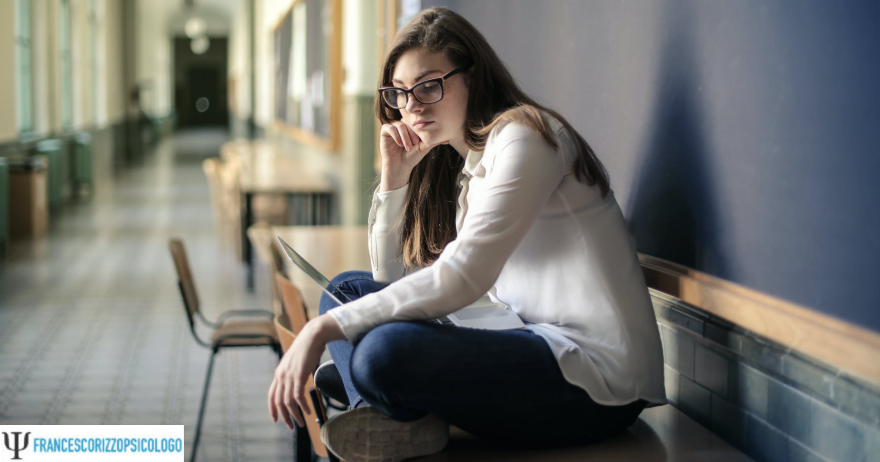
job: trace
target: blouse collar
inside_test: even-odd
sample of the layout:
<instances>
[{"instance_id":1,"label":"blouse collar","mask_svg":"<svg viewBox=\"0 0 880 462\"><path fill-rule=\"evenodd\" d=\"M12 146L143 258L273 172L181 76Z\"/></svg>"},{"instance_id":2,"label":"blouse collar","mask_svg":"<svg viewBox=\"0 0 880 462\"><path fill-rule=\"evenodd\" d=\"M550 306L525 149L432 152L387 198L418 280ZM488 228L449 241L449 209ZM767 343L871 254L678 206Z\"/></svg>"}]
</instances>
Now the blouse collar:
<instances>
[{"instance_id":1,"label":"blouse collar","mask_svg":"<svg viewBox=\"0 0 880 462\"><path fill-rule=\"evenodd\" d=\"M464 163L463 171L467 176L469 178L474 176L483 156L483 151L479 151L469 150Z\"/></svg>"}]
</instances>

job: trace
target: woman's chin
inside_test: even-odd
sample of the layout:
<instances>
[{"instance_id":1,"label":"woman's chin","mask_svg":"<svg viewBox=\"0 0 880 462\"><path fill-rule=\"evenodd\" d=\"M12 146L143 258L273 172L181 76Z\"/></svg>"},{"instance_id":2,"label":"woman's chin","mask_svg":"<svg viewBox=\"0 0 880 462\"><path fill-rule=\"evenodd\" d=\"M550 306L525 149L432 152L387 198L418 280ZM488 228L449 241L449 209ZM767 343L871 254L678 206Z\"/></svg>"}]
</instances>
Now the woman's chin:
<instances>
[{"instance_id":1,"label":"woman's chin","mask_svg":"<svg viewBox=\"0 0 880 462\"><path fill-rule=\"evenodd\" d=\"M421 131L416 131L421 140L428 143L432 145L441 143L449 139L449 136L443 137L443 134L432 130L423 130Z\"/></svg>"}]
</instances>

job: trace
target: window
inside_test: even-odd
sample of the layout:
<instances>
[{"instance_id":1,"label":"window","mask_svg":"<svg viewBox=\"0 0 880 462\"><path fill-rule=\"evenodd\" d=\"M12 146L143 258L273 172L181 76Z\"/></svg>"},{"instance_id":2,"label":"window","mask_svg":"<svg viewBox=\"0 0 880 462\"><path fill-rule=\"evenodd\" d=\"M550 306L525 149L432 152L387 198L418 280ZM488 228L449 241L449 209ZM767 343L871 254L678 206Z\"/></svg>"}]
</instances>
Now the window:
<instances>
[{"instance_id":1,"label":"window","mask_svg":"<svg viewBox=\"0 0 880 462\"><path fill-rule=\"evenodd\" d=\"M15 6L16 10L15 36L16 48L17 100L17 114L19 134L26 134L34 131L33 96L33 87L31 35L31 7L30 0L16 0Z\"/></svg>"},{"instance_id":2,"label":"window","mask_svg":"<svg viewBox=\"0 0 880 462\"><path fill-rule=\"evenodd\" d=\"M89 53L90 97L90 115L89 119L93 124L97 125L98 105L98 93L99 89L98 84L98 58L97 37L100 26L98 21L96 0L89 0L88 5L89 41Z\"/></svg>"},{"instance_id":3,"label":"window","mask_svg":"<svg viewBox=\"0 0 880 462\"><path fill-rule=\"evenodd\" d=\"M69 0L60 0L59 23L59 52L60 68L61 90L61 124L63 131L72 128L73 124L73 103L72 99L73 93L73 82L71 44L71 8Z\"/></svg>"}]
</instances>

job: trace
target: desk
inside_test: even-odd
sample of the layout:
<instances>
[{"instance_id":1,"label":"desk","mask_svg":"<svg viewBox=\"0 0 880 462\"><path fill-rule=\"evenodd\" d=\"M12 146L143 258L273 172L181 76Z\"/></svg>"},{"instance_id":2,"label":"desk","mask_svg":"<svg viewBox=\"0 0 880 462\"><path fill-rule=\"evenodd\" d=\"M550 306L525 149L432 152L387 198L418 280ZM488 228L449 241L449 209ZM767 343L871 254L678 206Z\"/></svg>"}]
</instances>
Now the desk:
<instances>
[{"instance_id":1,"label":"desk","mask_svg":"<svg viewBox=\"0 0 880 462\"><path fill-rule=\"evenodd\" d=\"M247 235L247 229L253 222L252 200L254 195L259 194L285 195L289 202L289 208L293 210L296 218L295 223L299 225L324 225L330 223L333 188L323 172L318 171L298 156L280 151L271 145L262 143L236 150L237 160L240 164L239 177L239 185L241 197L241 229L242 257L247 266L247 289L253 291L253 250Z\"/></svg>"},{"instance_id":2,"label":"desk","mask_svg":"<svg viewBox=\"0 0 880 462\"><path fill-rule=\"evenodd\" d=\"M340 273L350 270L359 270L370 271L370 261L367 244L367 228L363 226L285 226L287 227L271 227L273 245L279 246L274 236L279 236L327 278L331 279ZM302 292L304 301L308 309L310 318L317 317L322 288L313 281L301 270L290 261L279 247L285 267L284 271L288 277Z\"/></svg>"}]
</instances>

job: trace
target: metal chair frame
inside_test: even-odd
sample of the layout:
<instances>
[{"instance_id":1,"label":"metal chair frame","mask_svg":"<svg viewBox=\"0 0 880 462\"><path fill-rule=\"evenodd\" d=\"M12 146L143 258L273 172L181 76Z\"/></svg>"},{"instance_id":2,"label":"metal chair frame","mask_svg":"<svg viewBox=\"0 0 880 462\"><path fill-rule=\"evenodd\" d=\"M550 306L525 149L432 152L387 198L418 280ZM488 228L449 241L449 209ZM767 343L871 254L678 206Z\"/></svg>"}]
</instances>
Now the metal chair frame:
<instances>
[{"instance_id":1,"label":"metal chair frame","mask_svg":"<svg viewBox=\"0 0 880 462\"><path fill-rule=\"evenodd\" d=\"M183 277L188 277L194 300L197 304L197 295L183 244L180 240L172 239L169 244L175 263L175 268L178 274L178 286L183 302L183 306L192 335L198 344L211 350L199 411L196 432L191 454L190 461L194 462L196 458L212 375L215 356L221 349L230 348L269 347L281 358L283 354L280 343L276 338L262 334L237 334L233 333L217 337L210 343L202 340L197 331L195 317L214 329L220 328L229 319L236 316L267 317L271 320L273 316L271 312L262 310L232 310L222 313L216 321L207 320L201 312L198 306L191 306L184 284ZM240 343L228 344L229 340L251 340L251 343ZM182 269L178 264L185 265Z\"/></svg>"}]
</instances>

